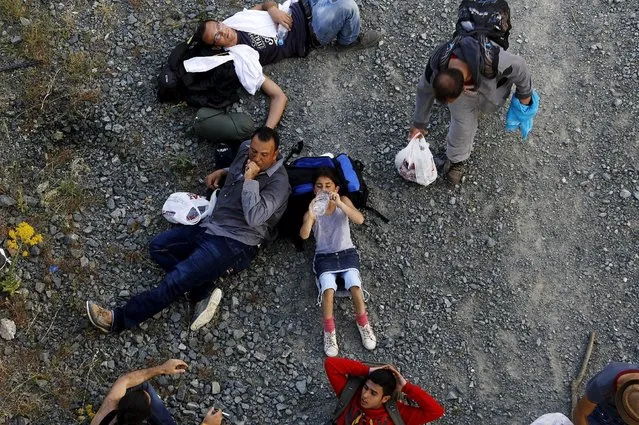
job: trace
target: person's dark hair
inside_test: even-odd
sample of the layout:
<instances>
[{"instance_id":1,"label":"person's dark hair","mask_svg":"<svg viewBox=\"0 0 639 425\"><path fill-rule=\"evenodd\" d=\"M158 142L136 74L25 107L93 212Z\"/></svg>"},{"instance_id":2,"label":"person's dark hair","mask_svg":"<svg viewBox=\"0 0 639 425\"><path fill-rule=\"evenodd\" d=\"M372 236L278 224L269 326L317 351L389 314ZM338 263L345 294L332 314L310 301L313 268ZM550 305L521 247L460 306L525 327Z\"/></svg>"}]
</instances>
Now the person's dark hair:
<instances>
[{"instance_id":1,"label":"person's dark hair","mask_svg":"<svg viewBox=\"0 0 639 425\"><path fill-rule=\"evenodd\" d=\"M434 78L433 87L435 98L442 104L446 103L451 99L455 99L460 96L463 90L464 80L463 74L459 69L453 68L448 68L442 71Z\"/></svg>"},{"instance_id":2,"label":"person's dark hair","mask_svg":"<svg viewBox=\"0 0 639 425\"><path fill-rule=\"evenodd\" d=\"M396 387L396 379L394 374L390 370L384 369L377 369L368 375L368 379L370 379L373 383L382 387L383 392L383 396L392 395Z\"/></svg>"},{"instance_id":3,"label":"person's dark hair","mask_svg":"<svg viewBox=\"0 0 639 425\"><path fill-rule=\"evenodd\" d=\"M327 167L319 167L314 173L312 179L314 185L320 177L326 177L333 181L336 186L340 186L340 180L335 170L335 169Z\"/></svg>"},{"instance_id":4,"label":"person's dark hair","mask_svg":"<svg viewBox=\"0 0 639 425\"><path fill-rule=\"evenodd\" d=\"M141 388L130 390L118 401L117 416L117 425L138 425L145 424L147 419L151 418L151 407L149 397L147 393Z\"/></svg>"},{"instance_id":5,"label":"person's dark hair","mask_svg":"<svg viewBox=\"0 0 639 425\"><path fill-rule=\"evenodd\" d=\"M256 136L260 141L267 142L273 139L275 146L276 151L279 147L279 136L277 132L269 127L263 126L256 130L253 134L251 138Z\"/></svg>"},{"instance_id":6,"label":"person's dark hair","mask_svg":"<svg viewBox=\"0 0 639 425\"><path fill-rule=\"evenodd\" d=\"M206 29L206 25L208 22L215 21L214 19L207 19L199 24L191 40L191 43L196 42L203 43L203 39L202 38Z\"/></svg>"}]
</instances>

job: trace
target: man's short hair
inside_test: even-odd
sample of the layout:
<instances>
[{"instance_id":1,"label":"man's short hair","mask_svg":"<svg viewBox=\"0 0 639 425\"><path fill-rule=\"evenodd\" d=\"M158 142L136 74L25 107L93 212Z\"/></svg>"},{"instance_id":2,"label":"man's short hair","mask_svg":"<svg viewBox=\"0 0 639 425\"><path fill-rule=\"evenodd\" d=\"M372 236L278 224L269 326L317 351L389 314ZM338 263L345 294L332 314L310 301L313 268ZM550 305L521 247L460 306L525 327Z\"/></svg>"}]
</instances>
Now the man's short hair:
<instances>
[{"instance_id":1,"label":"man's short hair","mask_svg":"<svg viewBox=\"0 0 639 425\"><path fill-rule=\"evenodd\" d=\"M256 130L251 137L252 138L257 136L258 139L263 142L267 142L273 140L275 146L275 150L278 150L280 142L278 133L272 128L266 126L262 126Z\"/></svg>"},{"instance_id":2,"label":"man's short hair","mask_svg":"<svg viewBox=\"0 0 639 425\"><path fill-rule=\"evenodd\" d=\"M204 34L206 30L206 25L208 22L215 21L214 19L208 19L199 24L196 30L191 39L191 43L196 42L200 43L204 43L203 38Z\"/></svg>"},{"instance_id":3,"label":"man's short hair","mask_svg":"<svg viewBox=\"0 0 639 425\"><path fill-rule=\"evenodd\" d=\"M151 417L151 404L149 398L150 397L142 388L138 388L127 391L125 395L118 401L117 416L117 424L129 424L134 425L147 423L145 421Z\"/></svg>"},{"instance_id":4,"label":"man's short hair","mask_svg":"<svg viewBox=\"0 0 639 425\"><path fill-rule=\"evenodd\" d=\"M459 69L453 68L447 68L447 69L440 71L436 76L433 83L434 96L442 104L448 103L451 99L455 99L459 97L463 91L464 85L464 78L463 74Z\"/></svg>"},{"instance_id":5,"label":"man's short hair","mask_svg":"<svg viewBox=\"0 0 639 425\"><path fill-rule=\"evenodd\" d=\"M377 369L368 375L368 379L370 379L373 383L382 387L383 395L384 396L392 395L396 387L396 379L394 373L387 369Z\"/></svg>"}]
</instances>

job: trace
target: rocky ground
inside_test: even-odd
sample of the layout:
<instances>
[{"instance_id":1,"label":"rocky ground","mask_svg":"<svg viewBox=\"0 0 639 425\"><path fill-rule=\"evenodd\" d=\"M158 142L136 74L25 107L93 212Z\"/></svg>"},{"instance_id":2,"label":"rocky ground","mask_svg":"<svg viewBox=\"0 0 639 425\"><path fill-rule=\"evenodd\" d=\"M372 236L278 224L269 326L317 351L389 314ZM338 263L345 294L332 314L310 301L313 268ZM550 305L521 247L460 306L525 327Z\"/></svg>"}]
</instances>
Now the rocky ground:
<instances>
[{"instance_id":1,"label":"rocky ground","mask_svg":"<svg viewBox=\"0 0 639 425\"><path fill-rule=\"evenodd\" d=\"M412 114L415 88L430 50L451 33L458 3L361 0L364 27L384 31L384 41L378 48L358 53L339 53L327 49L265 69L290 97L280 129L285 151L304 139L307 154L344 151L364 162L373 206L393 219L386 225L369 213L366 225L351 227L363 261L362 274L372 298L368 305L380 345L372 354L361 347L348 301L337 301L336 322L342 356L397 364L406 377L424 387L444 405L447 413L439 424L527 424L546 411L570 412L570 383L580 368L590 330L598 332L589 375L611 360L637 361L637 337L639 194L639 137L637 130L639 79L639 5L629 0L511 0L514 22L510 49L528 60L542 104L529 141L503 131L505 111L482 119L466 182L454 188L440 182L426 188L403 182L392 166L395 153L404 145ZM300 252L281 240L263 250L249 270L220 282L225 294L219 316L200 332L189 332L191 308L182 300L133 331L105 336L92 329L85 317L84 300L91 299L113 306L159 282L162 274L145 253L150 238L170 226L159 215L164 198L176 190L204 191L202 179L212 167L211 146L196 140L190 131L194 109L155 103L154 78L171 47L188 35L202 16L225 16L252 2L181 2L149 0L44 3L30 0L0 0L0 67L32 59L42 59L42 65L0 73L0 226L2 231L28 220L46 239L20 263L22 290L2 302L0 316L16 323L15 339L0 341L0 418L18 424L22 415L34 423L73 423L82 419L76 409L91 403L96 411L108 387L121 373L176 357L190 363L188 374L155 380L179 424L197 421L210 404L225 409L235 424L323 423L334 403L323 369L320 316L310 264L312 249ZM444 108L434 110L428 139L434 146L443 145L449 112ZM264 119L266 100L262 94L244 98L233 108L251 113L258 122Z\"/></svg>"}]
</instances>

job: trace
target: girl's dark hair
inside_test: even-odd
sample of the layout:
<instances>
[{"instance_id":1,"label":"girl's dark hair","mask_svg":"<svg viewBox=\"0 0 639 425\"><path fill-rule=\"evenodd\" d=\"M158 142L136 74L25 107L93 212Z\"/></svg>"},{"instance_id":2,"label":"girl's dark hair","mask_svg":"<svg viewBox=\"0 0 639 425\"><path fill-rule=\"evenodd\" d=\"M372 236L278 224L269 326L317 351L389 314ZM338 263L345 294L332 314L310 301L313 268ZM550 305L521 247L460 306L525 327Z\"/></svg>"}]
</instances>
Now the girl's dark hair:
<instances>
[{"instance_id":1,"label":"girl's dark hair","mask_svg":"<svg viewBox=\"0 0 639 425\"><path fill-rule=\"evenodd\" d=\"M117 425L137 425L146 424L147 419L151 419L151 405L148 394L141 388L130 390L119 400L117 411Z\"/></svg>"},{"instance_id":2,"label":"girl's dark hair","mask_svg":"<svg viewBox=\"0 0 639 425\"><path fill-rule=\"evenodd\" d=\"M390 370L384 369L377 369L368 375L368 379L369 379L374 383L382 387L383 392L383 396L392 395L396 387L396 379L394 374Z\"/></svg>"},{"instance_id":3,"label":"girl's dark hair","mask_svg":"<svg viewBox=\"0 0 639 425\"><path fill-rule=\"evenodd\" d=\"M441 71L435 78L433 84L434 97L441 103L443 104L447 103L450 99L455 99L459 97L463 91L464 81L463 73L459 69L453 68L448 68Z\"/></svg>"},{"instance_id":4,"label":"girl's dark hair","mask_svg":"<svg viewBox=\"0 0 639 425\"><path fill-rule=\"evenodd\" d=\"M315 184L317 180L321 177L326 177L333 181L336 186L341 186L341 181L336 173L335 169L327 167L320 167L314 172L312 180L313 184Z\"/></svg>"}]
</instances>

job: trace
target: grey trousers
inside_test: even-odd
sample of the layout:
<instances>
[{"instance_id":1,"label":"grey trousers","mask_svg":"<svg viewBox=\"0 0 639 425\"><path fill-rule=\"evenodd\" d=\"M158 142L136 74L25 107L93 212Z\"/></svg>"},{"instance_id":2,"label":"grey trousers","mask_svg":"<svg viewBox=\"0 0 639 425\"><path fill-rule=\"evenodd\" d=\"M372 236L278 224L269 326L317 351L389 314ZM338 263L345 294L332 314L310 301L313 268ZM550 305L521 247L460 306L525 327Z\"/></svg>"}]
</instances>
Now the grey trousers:
<instances>
[{"instance_id":1,"label":"grey trousers","mask_svg":"<svg viewBox=\"0 0 639 425\"><path fill-rule=\"evenodd\" d=\"M474 138L478 127L478 122L479 116L483 113L492 113L497 111L499 107L488 101L481 93L477 92L464 91L456 100L448 105L451 116L447 138L446 154L449 160L454 163L464 161L469 158L473 147Z\"/></svg>"}]
</instances>

